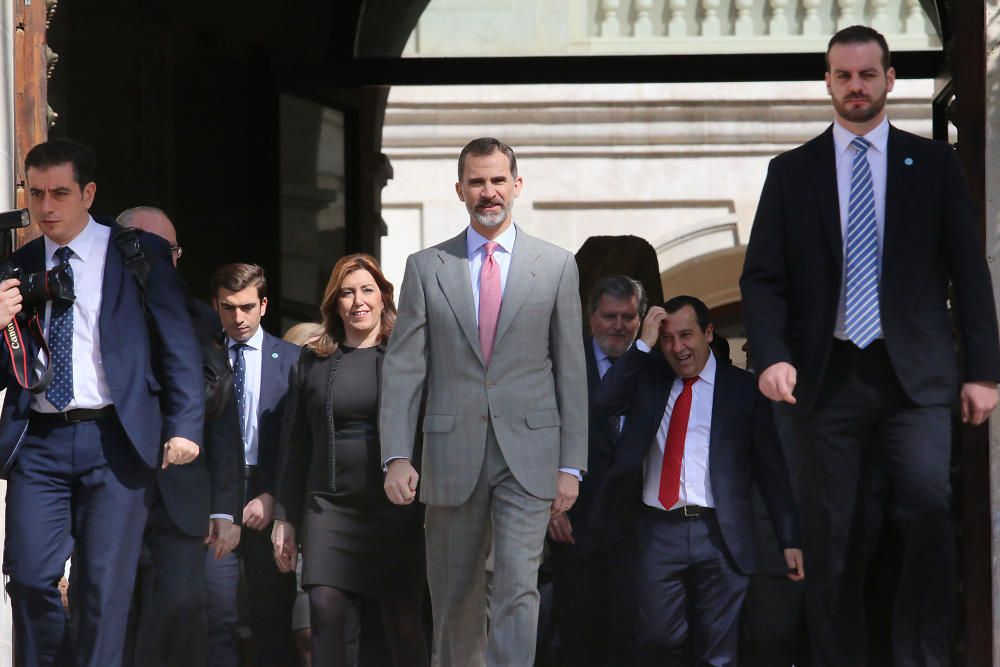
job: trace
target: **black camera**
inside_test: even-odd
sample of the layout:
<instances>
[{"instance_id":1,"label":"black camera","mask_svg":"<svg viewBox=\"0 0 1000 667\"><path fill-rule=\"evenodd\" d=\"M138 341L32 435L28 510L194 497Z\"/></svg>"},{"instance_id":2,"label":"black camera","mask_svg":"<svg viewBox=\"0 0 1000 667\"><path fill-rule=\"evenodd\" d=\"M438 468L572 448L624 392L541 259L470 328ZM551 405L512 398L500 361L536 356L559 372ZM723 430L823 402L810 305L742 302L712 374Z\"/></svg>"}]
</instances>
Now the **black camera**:
<instances>
[{"instance_id":1,"label":"black camera","mask_svg":"<svg viewBox=\"0 0 1000 667\"><path fill-rule=\"evenodd\" d=\"M30 317L49 300L73 303L75 299L72 276L68 264L62 264L50 270L27 274L18 266L12 263L10 259L4 259L0 264L0 281L12 278L20 280L19 290L22 297L22 312ZM3 257L9 256L13 241L13 231L30 225L28 210L20 209L0 213L0 232L7 231L3 236Z\"/></svg>"}]
</instances>

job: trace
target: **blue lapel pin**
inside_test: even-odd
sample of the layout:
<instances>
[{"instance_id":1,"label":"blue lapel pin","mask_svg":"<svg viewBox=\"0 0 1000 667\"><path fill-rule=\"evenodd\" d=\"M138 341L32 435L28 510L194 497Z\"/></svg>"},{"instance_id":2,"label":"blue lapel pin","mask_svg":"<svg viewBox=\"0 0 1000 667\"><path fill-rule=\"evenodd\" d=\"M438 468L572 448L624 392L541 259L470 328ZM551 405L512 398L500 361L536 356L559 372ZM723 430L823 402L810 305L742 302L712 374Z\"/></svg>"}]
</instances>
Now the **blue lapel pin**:
<instances>
[{"instance_id":1,"label":"blue lapel pin","mask_svg":"<svg viewBox=\"0 0 1000 667\"><path fill-rule=\"evenodd\" d=\"M271 358L277 359L279 356L280 355L276 352L272 352L271 356L273 357Z\"/></svg>"},{"instance_id":2,"label":"blue lapel pin","mask_svg":"<svg viewBox=\"0 0 1000 667\"><path fill-rule=\"evenodd\" d=\"M907 166L912 166L914 162L914 160L910 157L906 157L904 160L904 164Z\"/></svg>"}]
</instances>

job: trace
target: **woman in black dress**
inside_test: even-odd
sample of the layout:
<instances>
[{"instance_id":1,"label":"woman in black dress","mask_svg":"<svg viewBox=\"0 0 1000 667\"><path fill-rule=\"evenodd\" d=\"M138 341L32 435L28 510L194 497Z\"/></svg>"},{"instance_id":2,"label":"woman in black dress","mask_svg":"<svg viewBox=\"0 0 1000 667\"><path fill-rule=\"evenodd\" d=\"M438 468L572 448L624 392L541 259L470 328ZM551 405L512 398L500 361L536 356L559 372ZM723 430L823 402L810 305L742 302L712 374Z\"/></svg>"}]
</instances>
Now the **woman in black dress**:
<instances>
[{"instance_id":1,"label":"woman in black dress","mask_svg":"<svg viewBox=\"0 0 1000 667\"><path fill-rule=\"evenodd\" d=\"M373 257L359 254L343 257L333 269L321 306L324 334L305 347L290 387L282 470L277 491L276 519L272 535L278 567L284 571L294 570L298 546L302 545L302 586L309 594L313 665L328 667L348 664L345 622L354 596L371 596L380 600L383 623L396 667L426 667L430 661L422 623L425 571L422 506L396 506L385 497L377 424L378 388L384 348L396 316L392 284L387 281Z\"/></svg>"}]
</instances>

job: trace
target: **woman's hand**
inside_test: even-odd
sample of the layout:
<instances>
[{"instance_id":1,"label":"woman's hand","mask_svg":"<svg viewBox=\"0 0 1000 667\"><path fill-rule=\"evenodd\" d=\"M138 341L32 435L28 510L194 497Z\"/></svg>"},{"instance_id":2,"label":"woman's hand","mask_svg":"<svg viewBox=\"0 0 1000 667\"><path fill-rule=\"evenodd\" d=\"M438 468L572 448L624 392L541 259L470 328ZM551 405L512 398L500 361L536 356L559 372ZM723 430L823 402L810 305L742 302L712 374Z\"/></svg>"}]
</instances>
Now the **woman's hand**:
<instances>
[{"instance_id":1,"label":"woman's hand","mask_svg":"<svg viewBox=\"0 0 1000 667\"><path fill-rule=\"evenodd\" d=\"M294 526L288 522L275 519L271 537L274 550L274 554L276 565L281 572L291 572L295 570L297 560L298 548L296 540Z\"/></svg>"}]
</instances>

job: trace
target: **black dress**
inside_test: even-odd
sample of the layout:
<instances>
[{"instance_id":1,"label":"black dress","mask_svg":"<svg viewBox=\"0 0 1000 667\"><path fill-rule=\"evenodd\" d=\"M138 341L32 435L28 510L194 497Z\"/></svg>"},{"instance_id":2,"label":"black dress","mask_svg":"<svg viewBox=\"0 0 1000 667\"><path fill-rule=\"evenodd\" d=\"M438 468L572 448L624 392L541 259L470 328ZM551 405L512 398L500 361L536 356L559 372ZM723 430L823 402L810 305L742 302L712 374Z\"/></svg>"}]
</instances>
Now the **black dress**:
<instances>
[{"instance_id":1,"label":"black dress","mask_svg":"<svg viewBox=\"0 0 1000 667\"><path fill-rule=\"evenodd\" d=\"M302 586L324 585L362 594L378 596L395 587L412 583L411 577L425 577L422 505L397 506L391 503L384 492L381 455L377 427L378 389L384 347L350 348L341 346L335 353L321 359L306 348L298 365L287 427L285 461L278 493L278 517L295 524L302 546L303 563Z\"/></svg>"}]
</instances>

